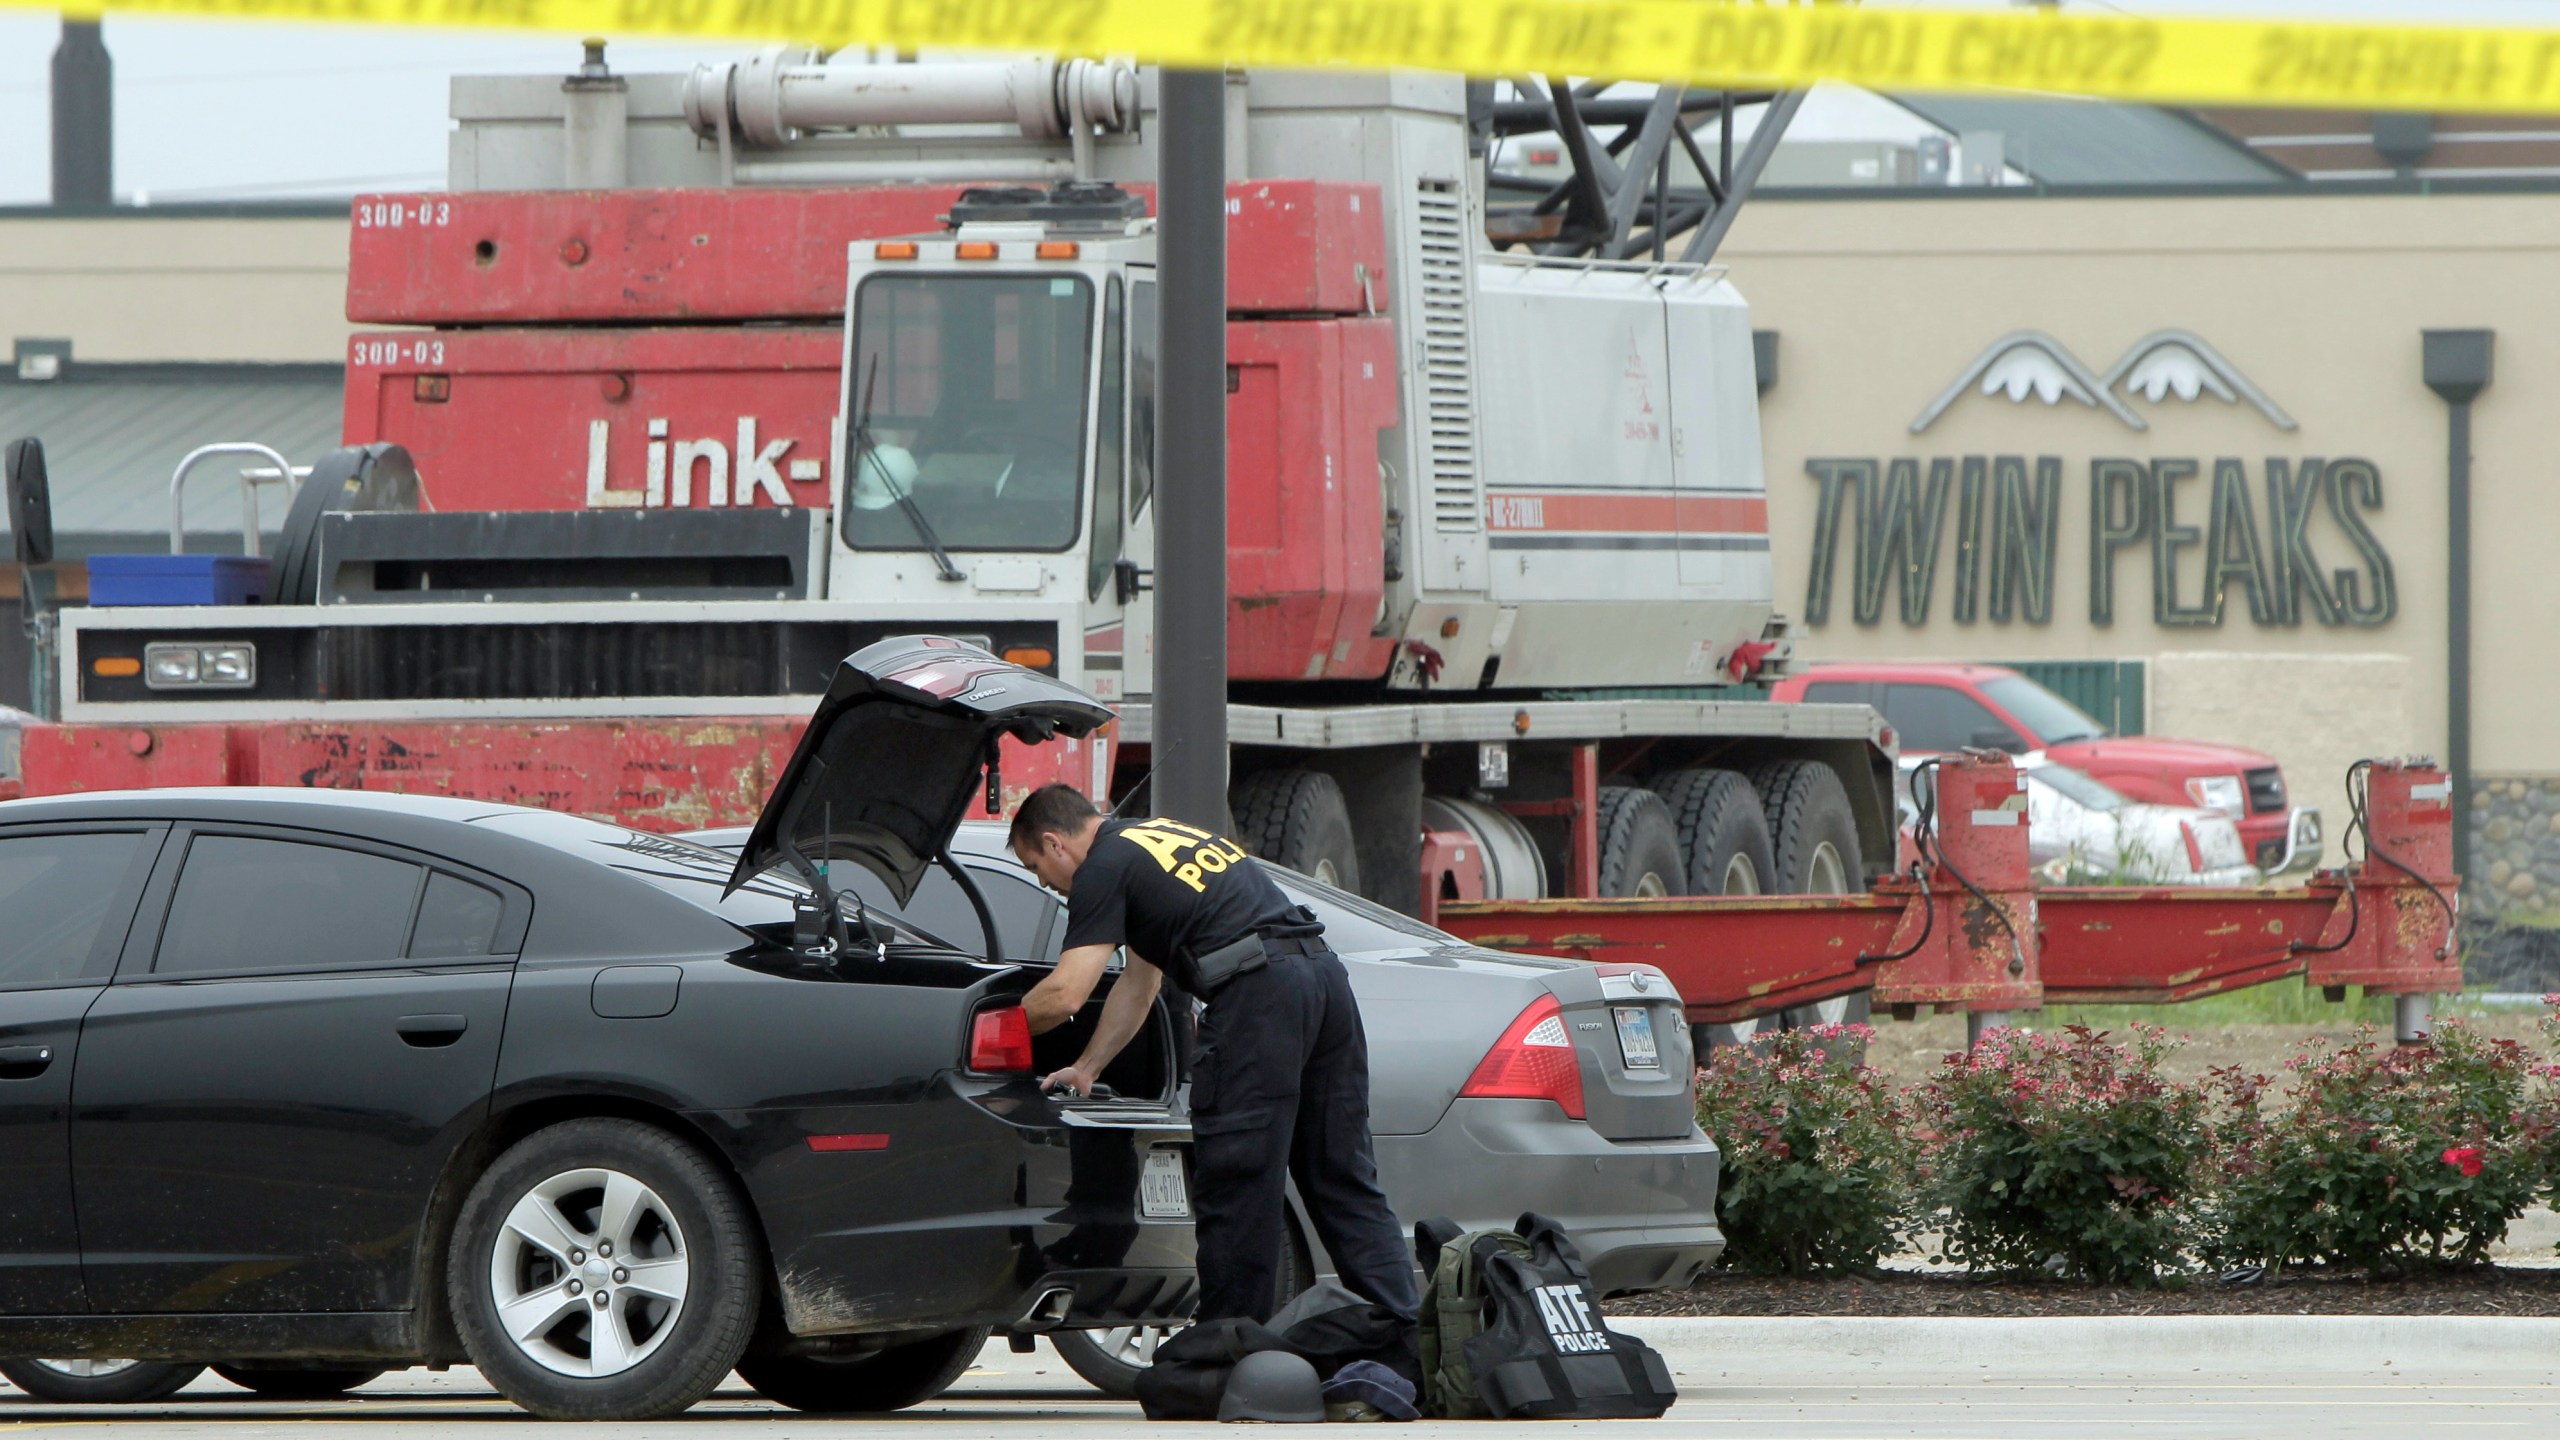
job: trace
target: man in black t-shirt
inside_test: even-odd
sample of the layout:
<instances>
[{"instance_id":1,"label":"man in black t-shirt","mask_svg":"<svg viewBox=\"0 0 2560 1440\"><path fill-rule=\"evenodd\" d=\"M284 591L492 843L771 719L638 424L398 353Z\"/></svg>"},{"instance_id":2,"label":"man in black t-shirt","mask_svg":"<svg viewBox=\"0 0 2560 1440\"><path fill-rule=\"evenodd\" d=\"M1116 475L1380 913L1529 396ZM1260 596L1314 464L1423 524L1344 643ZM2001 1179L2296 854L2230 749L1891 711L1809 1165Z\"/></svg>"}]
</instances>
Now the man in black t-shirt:
<instances>
[{"instance_id":1,"label":"man in black t-shirt","mask_svg":"<svg viewBox=\"0 0 2560 1440\"><path fill-rule=\"evenodd\" d=\"M1318 1235L1347 1287L1402 1319L1408 1372L1419 1298L1400 1228L1377 1184L1369 1126L1367 1050L1347 973L1311 913L1289 901L1258 864L1232 842L1175 821L1111 821L1069 786L1051 785L1029 795L1014 818L1009 842L1020 861L1069 901L1068 926L1057 968L1023 997L1032 1031L1044 1033L1079 1013L1097 986L1113 951L1126 946L1128 962L1077 1062L1044 1078L1044 1085L1084 1095L1145 1020L1164 974L1206 1002L1194 1051L1191 1096L1194 1204L1202 1319L1269 1318L1275 1308L1287 1178L1294 1175Z\"/></svg>"}]
</instances>

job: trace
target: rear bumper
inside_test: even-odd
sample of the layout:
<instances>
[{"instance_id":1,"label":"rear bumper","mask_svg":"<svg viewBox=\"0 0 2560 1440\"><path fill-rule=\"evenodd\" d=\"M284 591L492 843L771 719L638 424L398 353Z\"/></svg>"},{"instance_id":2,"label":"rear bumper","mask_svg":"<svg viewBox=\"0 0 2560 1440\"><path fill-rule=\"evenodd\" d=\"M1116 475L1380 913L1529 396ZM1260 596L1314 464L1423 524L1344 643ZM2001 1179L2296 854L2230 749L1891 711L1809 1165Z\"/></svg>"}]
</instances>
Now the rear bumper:
<instances>
[{"instance_id":1,"label":"rear bumper","mask_svg":"<svg viewBox=\"0 0 2560 1440\"><path fill-rule=\"evenodd\" d=\"M1715 1263L1726 1243L1713 1218L1720 1160L1715 1144L1693 1128L1683 1139L1611 1142L1545 1100L1459 1099L1426 1135L1376 1137L1381 1180L1397 1215L1407 1223L1443 1216L1468 1229L1513 1226L1523 1212L1535 1211L1563 1224L1603 1294L1681 1286Z\"/></svg>"},{"instance_id":2,"label":"rear bumper","mask_svg":"<svg viewBox=\"0 0 2560 1440\"><path fill-rule=\"evenodd\" d=\"M1143 1219L1136 1198L1143 1159L1152 1148L1188 1149L1189 1127L1158 1112L1088 1121L1030 1095L965 1097L946 1089L912 1105L879 1107L867 1118L849 1106L776 1115L779 1125L800 1135L866 1131L890 1133L889 1145L875 1152L812 1153L804 1143L770 1147L747 1178L766 1229L783 1318L794 1335L815 1336L982 1325L1027 1330L1178 1323L1197 1306L1194 1236L1190 1219Z\"/></svg>"}]
</instances>

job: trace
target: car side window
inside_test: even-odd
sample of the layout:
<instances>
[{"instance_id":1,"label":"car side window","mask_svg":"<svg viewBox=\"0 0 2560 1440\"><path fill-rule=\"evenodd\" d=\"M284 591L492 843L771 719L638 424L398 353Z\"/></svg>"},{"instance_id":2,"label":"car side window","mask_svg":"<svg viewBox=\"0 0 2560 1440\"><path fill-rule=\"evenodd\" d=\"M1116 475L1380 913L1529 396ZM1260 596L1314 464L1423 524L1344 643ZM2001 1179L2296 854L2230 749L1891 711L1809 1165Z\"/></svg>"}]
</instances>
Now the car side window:
<instances>
[{"instance_id":1,"label":"car side window","mask_svg":"<svg viewBox=\"0 0 2560 1440\"><path fill-rule=\"evenodd\" d=\"M1810 703L1871 703L1872 686L1864 682L1808 682L1801 699Z\"/></svg>"},{"instance_id":2,"label":"car side window","mask_svg":"<svg viewBox=\"0 0 2560 1440\"><path fill-rule=\"evenodd\" d=\"M425 871L418 865L332 845L234 835L199 834L190 842L159 942L154 974L279 971L362 967L401 963Z\"/></svg>"},{"instance_id":3,"label":"car side window","mask_svg":"<svg viewBox=\"0 0 2560 1440\"><path fill-rule=\"evenodd\" d=\"M2025 748L2019 737L1985 706L1960 690L1945 686L1916 684L1885 685L1884 716L1901 734L1904 751L1952 751L1973 747L2019 750Z\"/></svg>"},{"instance_id":4,"label":"car side window","mask_svg":"<svg viewBox=\"0 0 2560 1440\"><path fill-rule=\"evenodd\" d=\"M38 988L104 981L112 972L132 905L131 888L124 882L147 838L141 831L28 835L0 838L0 938L0 988Z\"/></svg>"},{"instance_id":5,"label":"car side window","mask_svg":"<svg viewBox=\"0 0 2560 1440\"><path fill-rule=\"evenodd\" d=\"M492 889L441 871L430 873L419 907L408 950L409 958L423 960L476 958L494 954L504 911L503 899Z\"/></svg>"}]
</instances>

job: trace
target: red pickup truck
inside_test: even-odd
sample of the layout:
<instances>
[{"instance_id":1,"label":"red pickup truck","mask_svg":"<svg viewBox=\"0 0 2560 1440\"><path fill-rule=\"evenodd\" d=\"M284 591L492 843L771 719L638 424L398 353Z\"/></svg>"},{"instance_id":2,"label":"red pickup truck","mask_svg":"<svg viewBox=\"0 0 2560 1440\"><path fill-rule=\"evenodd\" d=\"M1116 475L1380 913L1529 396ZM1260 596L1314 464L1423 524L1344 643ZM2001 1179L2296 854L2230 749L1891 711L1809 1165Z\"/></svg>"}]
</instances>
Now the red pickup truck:
<instances>
[{"instance_id":1,"label":"red pickup truck","mask_svg":"<svg viewBox=\"0 0 2560 1440\"><path fill-rule=\"evenodd\" d=\"M2135 800L2221 811L2235 819L2253 864L2271 874L2308 871L2321 859L2322 837L2317 809L2290 806L2282 770L2271 756L2235 745L2151 737L2119 737L2055 692L2009 668L1977 664L1824 663L1775 684L1772 700L1869 704L1893 727L1905 755L1984 747L2019 754L2040 750L2053 762L2087 774Z\"/></svg>"}]
</instances>

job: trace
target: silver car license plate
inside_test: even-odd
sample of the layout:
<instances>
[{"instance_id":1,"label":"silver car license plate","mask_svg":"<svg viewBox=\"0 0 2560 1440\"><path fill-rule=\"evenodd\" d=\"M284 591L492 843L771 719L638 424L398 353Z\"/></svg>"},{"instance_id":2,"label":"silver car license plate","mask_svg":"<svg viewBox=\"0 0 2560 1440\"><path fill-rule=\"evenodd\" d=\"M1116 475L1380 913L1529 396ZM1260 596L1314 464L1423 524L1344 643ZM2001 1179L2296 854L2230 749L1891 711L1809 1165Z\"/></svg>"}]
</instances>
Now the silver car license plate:
<instances>
[{"instance_id":1,"label":"silver car license plate","mask_svg":"<svg viewBox=\"0 0 2560 1440\"><path fill-rule=\"evenodd\" d=\"M1649 1008L1640 1006L1613 1007L1616 1028L1624 1062L1628 1068L1660 1068L1660 1059L1653 1030Z\"/></svg>"},{"instance_id":2,"label":"silver car license plate","mask_svg":"<svg viewBox=\"0 0 2560 1440\"><path fill-rule=\"evenodd\" d=\"M1191 1214L1184 1163L1180 1152L1168 1149L1156 1149L1147 1152L1140 1178L1140 1206L1142 1217L1152 1219L1185 1219Z\"/></svg>"}]
</instances>

